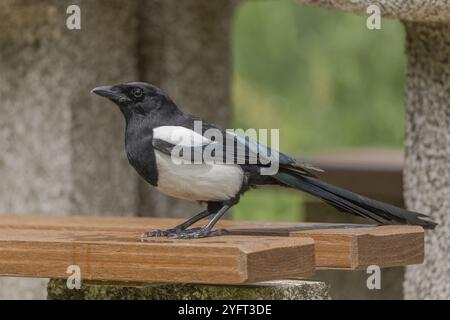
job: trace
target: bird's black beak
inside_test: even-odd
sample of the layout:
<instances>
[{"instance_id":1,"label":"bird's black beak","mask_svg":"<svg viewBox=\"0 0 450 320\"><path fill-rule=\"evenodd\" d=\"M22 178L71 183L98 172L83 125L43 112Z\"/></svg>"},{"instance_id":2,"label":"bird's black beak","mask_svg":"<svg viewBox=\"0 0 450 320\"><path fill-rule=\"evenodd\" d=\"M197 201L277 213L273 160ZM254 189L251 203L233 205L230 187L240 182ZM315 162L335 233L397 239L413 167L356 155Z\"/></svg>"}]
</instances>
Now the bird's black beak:
<instances>
[{"instance_id":1,"label":"bird's black beak","mask_svg":"<svg viewBox=\"0 0 450 320\"><path fill-rule=\"evenodd\" d=\"M101 86L93 89L91 92L103 97L105 97L117 103L129 102L130 100L126 95L122 93L120 89L115 86Z\"/></svg>"}]
</instances>

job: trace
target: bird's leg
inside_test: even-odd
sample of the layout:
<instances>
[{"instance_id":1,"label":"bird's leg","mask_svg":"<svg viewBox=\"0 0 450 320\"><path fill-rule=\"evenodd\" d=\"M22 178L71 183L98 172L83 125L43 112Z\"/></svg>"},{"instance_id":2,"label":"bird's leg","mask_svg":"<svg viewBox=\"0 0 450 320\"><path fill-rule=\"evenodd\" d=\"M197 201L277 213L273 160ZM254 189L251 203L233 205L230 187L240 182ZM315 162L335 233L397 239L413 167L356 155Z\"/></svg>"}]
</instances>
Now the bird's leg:
<instances>
[{"instance_id":1,"label":"bird's leg","mask_svg":"<svg viewBox=\"0 0 450 320\"><path fill-rule=\"evenodd\" d=\"M177 238L181 238L185 239L192 238L199 238L215 236L226 234L228 232L224 229L220 229L212 231L211 230L214 226L220 219L228 210L232 205L225 204L216 212L214 216L204 227L181 231L174 236Z\"/></svg>"},{"instance_id":2,"label":"bird's leg","mask_svg":"<svg viewBox=\"0 0 450 320\"><path fill-rule=\"evenodd\" d=\"M141 239L143 239L149 237L175 236L182 231L186 230L186 229L200 220L214 213L207 210L205 210L201 212L190 218L184 222L178 225L173 228L165 230L158 230L150 231L146 232L141 235Z\"/></svg>"}]
</instances>

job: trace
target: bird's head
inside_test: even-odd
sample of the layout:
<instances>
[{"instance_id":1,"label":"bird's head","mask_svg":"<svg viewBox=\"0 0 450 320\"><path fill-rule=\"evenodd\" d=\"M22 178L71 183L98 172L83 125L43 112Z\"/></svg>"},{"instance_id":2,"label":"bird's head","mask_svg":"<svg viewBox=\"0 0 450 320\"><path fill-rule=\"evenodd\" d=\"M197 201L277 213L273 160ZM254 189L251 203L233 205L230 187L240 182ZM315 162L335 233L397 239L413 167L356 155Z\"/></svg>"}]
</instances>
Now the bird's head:
<instances>
[{"instance_id":1,"label":"bird's head","mask_svg":"<svg viewBox=\"0 0 450 320\"><path fill-rule=\"evenodd\" d=\"M96 87L91 92L103 97L107 98L119 106L120 110L122 111L126 118L133 115L146 115L161 108L165 105L169 105L173 104L168 96L158 87L144 82L130 82L116 85Z\"/></svg>"}]
</instances>

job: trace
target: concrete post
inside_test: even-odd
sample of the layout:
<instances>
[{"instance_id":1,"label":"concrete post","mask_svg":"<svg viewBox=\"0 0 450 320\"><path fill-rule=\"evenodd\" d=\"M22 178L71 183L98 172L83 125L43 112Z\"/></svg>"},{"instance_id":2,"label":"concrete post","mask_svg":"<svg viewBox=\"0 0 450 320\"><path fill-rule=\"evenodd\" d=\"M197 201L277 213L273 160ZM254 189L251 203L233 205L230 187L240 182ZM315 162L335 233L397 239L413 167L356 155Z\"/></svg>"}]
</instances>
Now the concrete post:
<instances>
[{"instance_id":1,"label":"concrete post","mask_svg":"<svg viewBox=\"0 0 450 320\"><path fill-rule=\"evenodd\" d=\"M89 94L90 89L97 85L137 79L135 50L137 42L136 25L136 5L134 1L106 0L99 1L85 0L76 1L81 8L82 30L70 30L66 28L66 8L73 2L57 0L37 1L1 1L0 8L0 136L2 151L0 155L0 212L10 213L101 214L130 214L137 210L138 179L128 164L123 149L123 120L118 110L108 103ZM45 298L45 292L42 280L25 280L29 285L19 283L14 279L0 279L0 298Z\"/></svg>"},{"instance_id":2,"label":"concrete post","mask_svg":"<svg viewBox=\"0 0 450 320\"><path fill-rule=\"evenodd\" d=\"M214 1L206 0L155 0L157 1L145 1L141 16L142 34L139 53L140 60L139 69L141 79L158 84L165 89L183 110L200 116L210 122L226 127L230 124L231 118L230 90L231 51L230 47L231 37L231 24L237 0L218 0ZM141 199L139 212L143 215L182 217L192 216L201 207L196 203L191 203L168 197L151 188L142 180L140 185Z\"/></svg>"},{"instance_id":3,"label":"concrete post","mask_svg":"<svg viewBox=\"0 0 450 320\"><path fill-rule=\"evenodd\" d=\"M409 22L405 23L407 33L407 54L406 111L406 138L405 142L406 162L404 177L406 203L409 208L429 215L440 225L434 230L426 233L426 257L424 265L408 267L404 284L405 298L412 299L450 299L450 24L444 23L418 23Z\"/></svg>"},{"instance_id":4,"label":"concrete post","mask_svg":"<svg viewBox=\"0 0 450 320\"><path fill-rule=\"evenodd\" d=\"M48 287L48 299L57 300L102 300L117 299L140 300L220 300L224 299L251 300L320 300L329 299L329 287L325 282L297 280L290 280L270 281L238 286L212 285L188 284L168 284L146 283L137 285L125 284L111 284L105 283L83 282L80 290L73 290L67 289L65 280L50 280Z\"/></svg>"},{"instance_id":5,"label":"concrete post","mask_svg":"<svg viewBox=\"0 0 450 320\"><path fill-rule=\"evenodd\" d=\"M450 3L445 0L428 1L420 0L395 0L391 1L377 0L346 1L324 0L299 0L305 3L352 13L365 14L369 5L378 5L382 18L394 18L403 20L407 35L406 114L405 161L404 181L405 191L405 200L407 208L430 215L440 225L434 230L426 233L426 260L423 265L408 267L404 287L405 298L450 299L450 293L450 132Z\"/></svg>"}]
</instances>

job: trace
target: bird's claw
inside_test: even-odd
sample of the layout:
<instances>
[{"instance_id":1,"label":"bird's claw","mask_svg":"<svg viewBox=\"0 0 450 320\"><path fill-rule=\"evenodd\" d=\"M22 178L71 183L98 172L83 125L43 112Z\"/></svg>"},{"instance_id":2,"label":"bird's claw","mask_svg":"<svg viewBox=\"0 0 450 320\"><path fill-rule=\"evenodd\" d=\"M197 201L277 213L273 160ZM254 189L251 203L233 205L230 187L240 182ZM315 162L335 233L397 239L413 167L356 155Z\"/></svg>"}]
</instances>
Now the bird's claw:
<instances>
[{"instance_id":1,"label":"bird's claw","mask_svg":"<svg viewBox=\"0 0 450 320\"><path fill-rule=\"evenodd\" d=\"M185 230L178 233L178 234L174 236L174 238L181 239L194 239L201 238L218 236L223 235L228 233L227 230L223 229L219 229L211 231L212 230L205 230L201 228L195 228L193 229Z\"/></svg>"},{"instance_id":2,"label":"bird's claw","mask_svg":"<svg viewBox=\"0 0 450 320\"><path fill-rule=\"evenodd\" d=\"M175 228L176 229L160 230L155 230L146 232L141 235L142 242L145 238L158 237L163 237L179 239L193 239L223 235L228 233L228 231L224 229L219 229L211 231L212 230L206 230L202 228L194 228L186 230L179 229Z\"/></svg>"},{"instance_id":3,"label":"bird's claw","mask_svg":"<svg viewBox=\"0 0 450 320\"><path fill-rule=\"evenodd\" d=\"M176 235L178 233L182 231L181 229L173 228L174 229L160 230L155 230L146 232L141 235L141 240L144 240L145 238L160 237L172 237Z\"/></svg>"}]
</instances>

